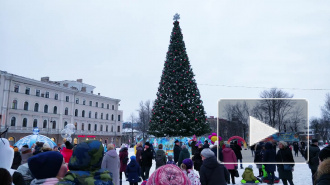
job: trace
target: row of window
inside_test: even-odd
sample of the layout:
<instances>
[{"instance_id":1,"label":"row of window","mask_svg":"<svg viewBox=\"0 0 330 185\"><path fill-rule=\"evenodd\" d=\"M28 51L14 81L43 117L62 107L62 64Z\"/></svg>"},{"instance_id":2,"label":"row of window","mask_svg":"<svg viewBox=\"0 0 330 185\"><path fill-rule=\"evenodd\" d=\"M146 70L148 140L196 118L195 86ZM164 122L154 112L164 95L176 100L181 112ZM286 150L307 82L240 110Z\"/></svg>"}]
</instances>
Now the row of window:
<instances>
[{"instance_id":1,"label":"row of window","mask_svg":"<svg viewBox=\"0 0 330 185\"><path fill-rule=\"evenodd\" d=\"M17 109L18 105L18 104L17 100L13 100L12 105L12 109ZM29 104L28 102L24 102L23 110L24 110L28 111L29 109ZM34 112L39 112L39 104L37 103L35 103L34 108ZM48 113L48 105L44 105L44 113ZM57 114L57 106L54 106L53 111L54 114Z\"/></svg>"},{"instance_id":2,"label":"row of window","mask_svg":"<svg viewBox=\"0 0 330 185\"><path fill-rule=\"evenodd\" d=\"M43 123L42 128L48 128L56 129L56 121L50 121L51 124L49 128L48 121L46 120L44 120ZM16 126L16 117L12 117L11 120L11 126ZM22 123L22 127L27 127L27 118L23 118ZM38 127L38 120L36 119L34 119L33 123L33 127ZM103 130L103 125L100 126L100 131L105 131L108 132L108 125L106 125L105 130ZM91 125L90 122L87 126L87 131L91 131ZM85 131L85 125L86 124L82 123L81 128L82 131ZM97 130L98 125L96 123L94 126L94 131L98 131ZM120 126L118 126L117 131L118 132L120 132ZM64 127L68 124L65 120L64 125ZM113 132L113 126L111 126L111 132ZM75 126L77 130L77 123L75 123Z\"/></svg>"},{"instance_id":3,"label":"row of window","mask_svg":"<svg viewBox=\"0 0 330 185\"><path fill-rule=\"evenodd\" d=\"M13 100L12 107L12 109L17 109L18 102L16 101L18 100ZM39 112L39 104L37 103L35 103L34 108L34 112ZM24 102L24 110L28 111L29 104L28 102ZM48 113L48 105L44 105L44 113ZM57 114L57 106L54 106L53 110L53 114ZM69 111L69 110L66 106L64 113L66 115L68 115ZM81 117L85 117L85 110L83 110L81 114ZM98 119L98 112L95 112L94 117L96 119ZM78 109L75 109L75 116L78 117ZM92 118L92 113L90 110L89 113L88 117L91 118ZM104 119L103 114L101 112L100 119ZM109 120L109 114L106 114L106 120ZM114 116L112 113L111 118L112 122L114 120ZM118 120L119 122L121 118L119 114L118 116Z\"/></svg>"},{"instance_id":4,"label":"row of window","mask_svg":"<svg viewBox=\"0 0 330 185\"><path fill-rule=\"evenodd\" d=\"M36 89L36 91L35 95L39 97L41 96L42 97L49 98L49 92L46 91L45 93L40 93L40 90ZM19 93L19 85L15 85L14 88L14 92ZM30 88L28 87L26 87L25 92L25 94L30 95ZM66 96L65 102L69 102L70 98L70 96ZM56 92L54 95L54 99L57 100L58 100L58 95ZM79 104L79 98L76 98L75 102L77 103L75 104ZM89 106L93 106L93 101L89 101ZM95 102L95 107L99 107L99 102ZM85 98L82 102L83 105L86 105L86 101ZM115 106L113 105L111 106L112 110L115 110ZM104 103L101 103L101 108L104 108ZM107 105L107 109L110 109L110 105L108 103Z\"/></svg>"},{"instance_id":5,"label":"row of window","mask_svg":"<svg viewBox=\"0 0 330 185\"><path fill-rule=\"evenodd\" d=\"M11 126L16 126L16 117L12 117L11 120ZM27 127L27 120L28 122L27 118L23 118L22 125L22 127ZM46 120L43 121L43 127L41 128L45 128L49 127L48 125L48 121ZM56 129L56 121L51 121L52 125L51 126L52 129ZM33 123L33 127L37 127L38 123L37 119L34 119Z\"/></svg>"},{"instance_id":6,"label":"row of window","mask_svg":"<svg viewBox=\"0 0 330 185\"><path fill-rule=\"evenodd\" d=\"M75 114L73 114L77 117L79 116L78 109L75 109ZM89 111L88 116L88 118L92 118L92 111ZM82 110L81 117L85 117L85 110ZM95 112L94 117L96 119L98 119L98 112ZM106 118L105 119L108 120L109 120L109 114L106 114ZM103 113L101 113L100 118L100 119L104 119L104 116L103 118ZM112 122L114 120L114 116L112 113L111 118ZM118 115L118 121L120 121L121 117L122 116ZM65 113L67 115L66 113L68 113L68 108L65 109Z\"/></svg>"}]
</instances>

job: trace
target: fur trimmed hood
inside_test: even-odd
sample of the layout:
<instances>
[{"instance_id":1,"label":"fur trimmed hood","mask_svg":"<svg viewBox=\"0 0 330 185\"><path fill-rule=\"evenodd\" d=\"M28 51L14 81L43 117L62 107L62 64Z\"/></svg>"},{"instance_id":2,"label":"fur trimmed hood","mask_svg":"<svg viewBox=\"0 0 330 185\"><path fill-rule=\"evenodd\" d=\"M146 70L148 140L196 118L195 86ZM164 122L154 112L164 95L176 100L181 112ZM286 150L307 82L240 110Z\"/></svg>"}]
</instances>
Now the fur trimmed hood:
<instances>
[{"instance_id":1,"label":"fur trimmed hood","mask_svg":"<svg viewBox=\"0 0 330 185\"><path fill-rule=\"evenodd\" d=\"M320 163L318 167L317 174L316 180L317 179L318 179L323 175L328 174L329 176L330 172L330 158L328 159L327 159Z\"/></svg>"}]
</instances>

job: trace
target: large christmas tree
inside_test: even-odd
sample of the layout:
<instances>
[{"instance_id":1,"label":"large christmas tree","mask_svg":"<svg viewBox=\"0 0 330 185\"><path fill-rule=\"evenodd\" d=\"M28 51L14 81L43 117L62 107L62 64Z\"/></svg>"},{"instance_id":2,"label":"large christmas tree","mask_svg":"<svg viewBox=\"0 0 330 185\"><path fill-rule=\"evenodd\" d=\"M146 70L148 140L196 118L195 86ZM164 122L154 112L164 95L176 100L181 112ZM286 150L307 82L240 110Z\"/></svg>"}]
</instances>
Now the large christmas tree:
<instances>
[{"instance_id":1,"label":"large christmas tree","mask_svg":"<svg viewBox=\"0 0 330 185\"><path fill-rule=\"evenodd\" d=\"M193 73L186 50L182 32L178 20L180 15L176 14L174 17L174 26L171 34L170 43L166 57L157 94L157 99L155 100L149 127L149 133L157 137L172 136L190 136L195 135L199 136L210 132L210 127L205 115L203 104Z\"/></svg>"}]
</instances>

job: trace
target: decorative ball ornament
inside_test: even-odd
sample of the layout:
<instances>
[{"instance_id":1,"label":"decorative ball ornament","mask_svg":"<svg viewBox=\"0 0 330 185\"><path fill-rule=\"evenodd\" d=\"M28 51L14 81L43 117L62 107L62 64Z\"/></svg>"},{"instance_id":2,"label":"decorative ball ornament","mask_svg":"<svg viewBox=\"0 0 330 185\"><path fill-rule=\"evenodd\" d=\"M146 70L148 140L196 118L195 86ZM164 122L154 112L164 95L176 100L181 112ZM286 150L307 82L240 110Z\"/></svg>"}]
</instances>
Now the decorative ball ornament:
<instances>
[{"instance_id":1,"label":"decorative ball ornament","mask_svg":"<svg viewBox=\"0 0 330 185\"><path fill-rule=\"evenodd\" d=\"M34 135L38 135L40 131L38 127L34 127L33 129L33 133Z\"/></svg>"},{"instance_id":2,"label":"decorative ball ornament","mask_svg":"<svg viewBox=\"0 0 330 185\"><path fill-rule=\"evenodd\" d=\"M199 106L196 107L199 108Z\"/></svg>"},{"instance_id":3,"label":"decorative ball ornament","mask_svg":"<svg viewBox=\"0 0 330 185\"><path fill-rule=\"evenodd\" d=\"M161 107L164 108L164 106Z\"/></svg>"},{"instance_id":4,"label":"decorative ball ornament","mask_svg":"<svg viewBox=\"0 0 330 185\"><path fill-rule=\"evenodd\" d=\"M176 121L179 121L177 118Z\"/></svg>"},{"instance_id":5,"label":"decorative ball ornament","mask_svg":"<svg viewBox=\"0 0 330 185\"><path fill-rule=\"evenodd\" d=\"M183 106L181 103L181 108Z\"/></svg>"},{"instance_id":6,"label":"decorative ball ornament","mask_svg":"<svg viewBox=\"0 0 330 185\"><path fill-rule=\"evenodd\" d=\"M178 81L175 82L178 83Z\"/></svg>"},{"instance_id":7,"label":"decorative ball ornament","mask_svg":"<svg viewBox=\"0 0 330 185\"><path fill-rule=\"evenodd\" d=\"M197 121L197 118L195 118L195 121Z\"/></svg>"}]
</instances>

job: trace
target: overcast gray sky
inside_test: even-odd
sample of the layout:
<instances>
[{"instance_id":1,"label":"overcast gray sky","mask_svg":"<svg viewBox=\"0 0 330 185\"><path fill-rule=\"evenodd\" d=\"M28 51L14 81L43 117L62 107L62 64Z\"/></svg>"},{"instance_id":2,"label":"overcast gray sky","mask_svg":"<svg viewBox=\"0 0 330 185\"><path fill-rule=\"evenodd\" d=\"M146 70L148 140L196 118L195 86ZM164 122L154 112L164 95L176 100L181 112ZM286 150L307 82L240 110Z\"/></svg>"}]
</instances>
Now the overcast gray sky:
<instances>
[{"instance_id":1,"label":"overcast gray sky","mask_svg":"<svg viewBox=\"0 0 330 185\"><path fill-rule=\"evenodd\" d=\"M202 98L208 116L217 116L217 103L220 98L258 98L263 88L226 87L228 86L271 87L308 89L320 88L328 90L319 91L283 89L297 98L306 98L309 102L309 115L318 117L321 113L320 108L324 103L326 93L330 92L329 80L330 58L330 0L311 1L307 0L288 1L284 0L224 1L169 0L163 1L143 0L71 0L41 1L29 0L0 0L0 70L38 80L44 76L49 76L51 80L75 80L81 77L85 83L96 86L95 92L105 96L121 99L120 107L124 112L124 120L128 120L130 113L136 113L140 101L154 100L156 95L173 25L173 15L178 12L181 16L180 22L188 54Z\"/></svg>"}]
</instances>

